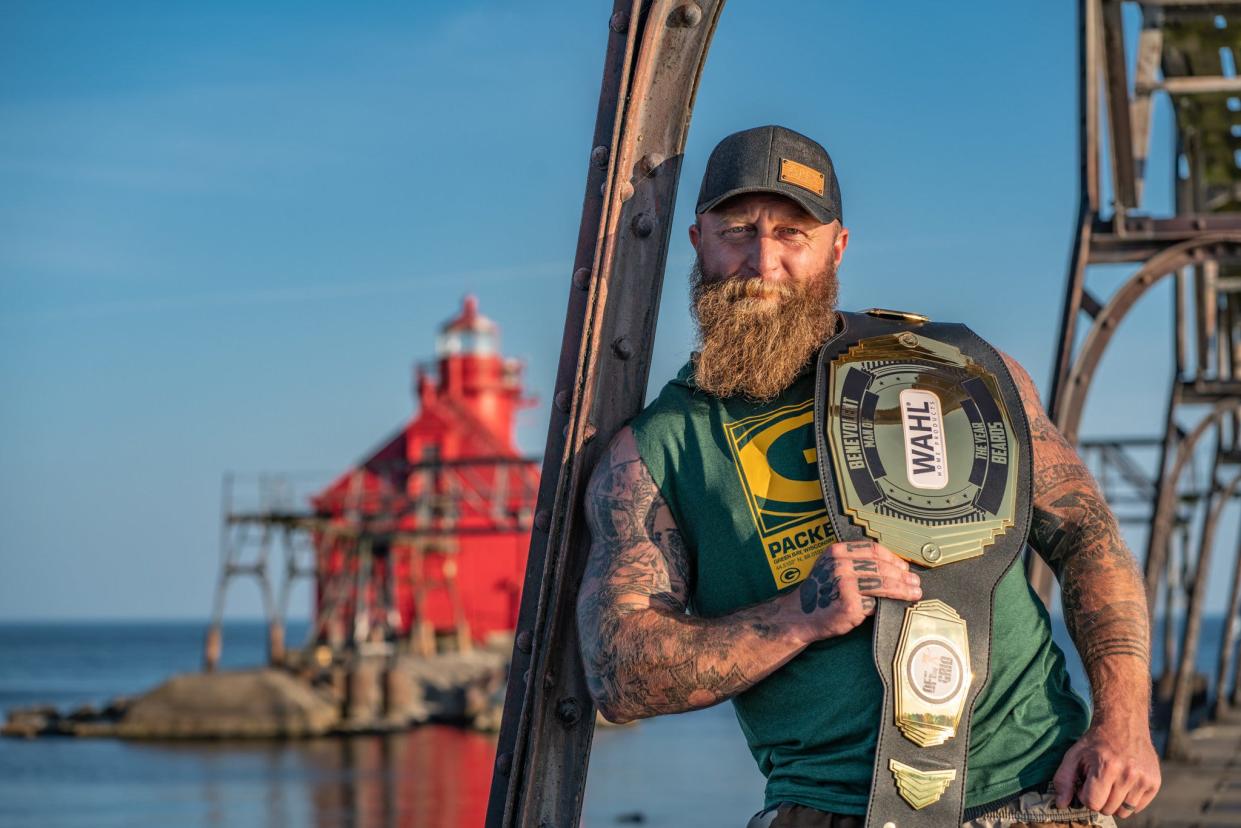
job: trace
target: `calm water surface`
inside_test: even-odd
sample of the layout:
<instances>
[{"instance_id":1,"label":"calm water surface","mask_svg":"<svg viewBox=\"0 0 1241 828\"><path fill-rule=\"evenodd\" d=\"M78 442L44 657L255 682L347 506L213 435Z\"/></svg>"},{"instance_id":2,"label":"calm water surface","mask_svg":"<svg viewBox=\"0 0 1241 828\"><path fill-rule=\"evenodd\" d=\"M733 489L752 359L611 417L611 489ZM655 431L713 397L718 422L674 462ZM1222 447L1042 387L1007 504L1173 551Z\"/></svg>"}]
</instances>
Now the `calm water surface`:
<instances>
[{"instance_id":1,"label":"calm water surface","mask_svg":"<svg viewBox=\"0 0 1241 828\"><path fill-rule=\"evenodd\" d=\"M397 735L273 742L164 743L68 739L0 740L0 826L445 826L478 826L483 824L495 747L493 736L430 725ZM596 733L583 819L587 827L633 824L640 813L645 826L741 825L762 803L762 782L728 705L705 711L658 719L633 727L601 729ZM173 673L198 669L203 628L201 624L149 623L0 624L0 708L47 702L65 708L146 690ZM248 666L263 661L264 628L241 622L225 629L224 667ZM291 643L305 630L290 629Z\"/></svg>"},{"instance_id":2,"label":"calm water surface","mask_svg":"<svg viewBox=\"0 0 1241 828\"><path fill-rule=\"evenodd\" d=\"M0 740L0 826L360 826L481 826L484 818L495 746L493 736L430 725L397 735L276 742L163 743L68 739ZM633 727L598 729L591 758L583 822L589 828L630 824L649 826L740 826L761 806L763 785L728 704L704 711L652 720ZM147 690L173 673L198 669L203 626L195 623L0 624L0 709L46 702L65 708ZM264 629L260 623L233 623L225 630L224 667L254 666L264 659ZM1218 618L1205 620L1199 666L1207 674L1213 669L1221 626ZM1070 660L1076 688L1085 687L1075 658ZM305 629L294 626L288 640L296 642Z\"/></svg>"}]
</instances>

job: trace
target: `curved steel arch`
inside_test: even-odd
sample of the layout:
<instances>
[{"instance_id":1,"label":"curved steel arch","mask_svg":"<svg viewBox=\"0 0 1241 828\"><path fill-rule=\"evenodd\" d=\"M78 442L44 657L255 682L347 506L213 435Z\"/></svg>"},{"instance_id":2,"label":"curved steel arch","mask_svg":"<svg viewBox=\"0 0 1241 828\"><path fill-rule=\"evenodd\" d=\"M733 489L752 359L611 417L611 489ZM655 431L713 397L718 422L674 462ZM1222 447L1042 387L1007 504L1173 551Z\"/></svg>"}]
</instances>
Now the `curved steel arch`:
<instances>
[{"instance_id":1,"label":"curved steel arch","mask_svg":"<svg viewBox=\"0 0 1241 828\"><path fill-rule=\"evenodd\" d=\"M1241 411L1241 400L1221 400L1215 404L1211 410L1179 444L1176 459L1164 476L1159 489L1160 495L1153 515L1148 539L1145 569L1145 583L1148 608L1153 608L1155 604L1155 595L1166 560L1168 539L1172 528L1175 499L1176 485L1198 442L1209 426L1218 424L1224 415Z\"/></svg>"},{"instance_id":2,"label":"curved steel arch","mask_svg":"<svg viewBox=\"0 0 1241 828\"><path fill-rule=\"evenodd\" d=\"M1064 400L1057 407L1056 424L1069 442L1076 445L1087 392L1103 354L1119 326L1136 302L1159 281L1183 267L1209 259L1219 259L1230 255L1241 257L1241 232L1220 232L1177 244L1153 257L1118 289L1094 320L1064 384Z\"/></svg>"}]
</instances>

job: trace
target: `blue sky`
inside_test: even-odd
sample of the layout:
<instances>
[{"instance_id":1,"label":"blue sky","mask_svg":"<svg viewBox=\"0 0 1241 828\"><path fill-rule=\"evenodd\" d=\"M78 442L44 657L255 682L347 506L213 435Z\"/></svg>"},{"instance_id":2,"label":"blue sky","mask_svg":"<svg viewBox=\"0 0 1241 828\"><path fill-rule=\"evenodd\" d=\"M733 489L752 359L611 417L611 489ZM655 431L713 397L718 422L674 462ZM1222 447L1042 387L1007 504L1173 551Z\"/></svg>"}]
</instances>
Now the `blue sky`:
<instances>
[{"instance_id":1,"label":"blue sky","mask_svg":"<svg viewBox=\"0 0 1241 828\"><path fill-rule=\"evenodd\" d=\"M224 471L341 470L410 415L410 365L431 355L435 329L470 291L504 330L505 351L527 360L530 388L549 401L588 158L610 5L592 0L556 2L284 3L6 3L0 13L0 516L0 618L206 616L217 566L219 489ZM733 0L720 23L701 87L687 151L651 382L670 375L691 350L684 275L692 257L684 234L706 155L718 138L737 129L776 121L821 139L836 160L852 242L841 271L844 307L901 307L967 323L1022 361L1045 388L1076 207L1075 2L1063 0L972 6L801 0L778 5ZM1168 292L1148 298L1127 322L1103 364L1083 432L1159 430L1169 374ZM1167 205L1167 141L1156 144L1149 198L1157 213ZM540 407L524 414L518 436L528 452L541 453L547 417ZM246 584L229 597L230 613L254 613L254 589ZM1155 135L1167 136L1168 112L1159 106Z\"/></svg>"}]
</instances>

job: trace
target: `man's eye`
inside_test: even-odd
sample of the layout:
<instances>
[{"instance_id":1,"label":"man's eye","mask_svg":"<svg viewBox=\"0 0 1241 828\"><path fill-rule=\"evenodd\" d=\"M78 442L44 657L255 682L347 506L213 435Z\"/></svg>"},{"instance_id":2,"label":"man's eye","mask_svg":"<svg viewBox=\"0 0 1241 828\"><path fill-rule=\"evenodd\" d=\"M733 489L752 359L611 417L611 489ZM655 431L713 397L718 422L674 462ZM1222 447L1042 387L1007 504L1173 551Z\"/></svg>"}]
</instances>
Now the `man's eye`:
<instances>
[{"instance_id":1,"label":"man's eye","mask_svg":"<svg viewBox=\"0 0 1241 828\"><path fill-rule=\"evenodd\" d=\"M746 225L739 225L726 228L723 231L723 235L728 235L735 236L742 235L748 232L750 228Z\"/></svg>"},{"instance_id":2,"label":"man's eye","mask_svg":"<svg viewBox=\"0 0 1241 828\"><path fill-rule=\"evenodd\" d=\"M800 236L805 234L801 229L794 227L781 228L781 234L787 236Z\"/></svg>"}]
</instances>

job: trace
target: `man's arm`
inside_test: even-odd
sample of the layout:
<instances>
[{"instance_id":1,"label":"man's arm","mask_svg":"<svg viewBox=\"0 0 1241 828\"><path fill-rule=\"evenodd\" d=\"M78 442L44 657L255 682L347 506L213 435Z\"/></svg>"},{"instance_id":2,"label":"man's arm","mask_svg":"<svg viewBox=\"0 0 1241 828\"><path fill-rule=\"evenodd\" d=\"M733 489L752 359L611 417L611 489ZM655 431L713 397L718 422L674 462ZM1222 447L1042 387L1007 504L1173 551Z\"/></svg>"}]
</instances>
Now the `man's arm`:
<instances>
[{"instance_id":1,"label":"man's arm","mask_svg":"<svg viewBox=\"0 0 1241 828\"><path fill-rule=\"evenodd\" d=\"M748 689L794 657L812 641L849 632L873 612L877 595L915 601L921 594L907 564L879 545L867 542L835 544L823 553L799 588L725 616L707 619L686 614L692 566L671 513L639 455L630 429L621 430L594 471L587 490L585 509L593 540L578 599L577 616L588 687L604 717L616 722L707 707Z\"/></svg>"},{"instance_id":2,"label":"man's arm","mask_svg":"<svg viewBox=\"0 0 1241 828\"><path fill-rule=\"evenodd\" d=\"M1149 623L1144 587L1134 559L1121 538L1117 522L1083 461L1046 415L1031 378L1016 361L1005 355L1007 364L1019 388L1032 433L1034 474L1032 542L1060 581L1065 622L1088 674L1093 702L1092 724L1084 737L1067 752L1054 780L1060 803L1067 804L1075 794L1083 804L1100 812L1127 817L1145 807L1159 790L1160 772L1149 731Z\"/></svg>"}]
</instances>

